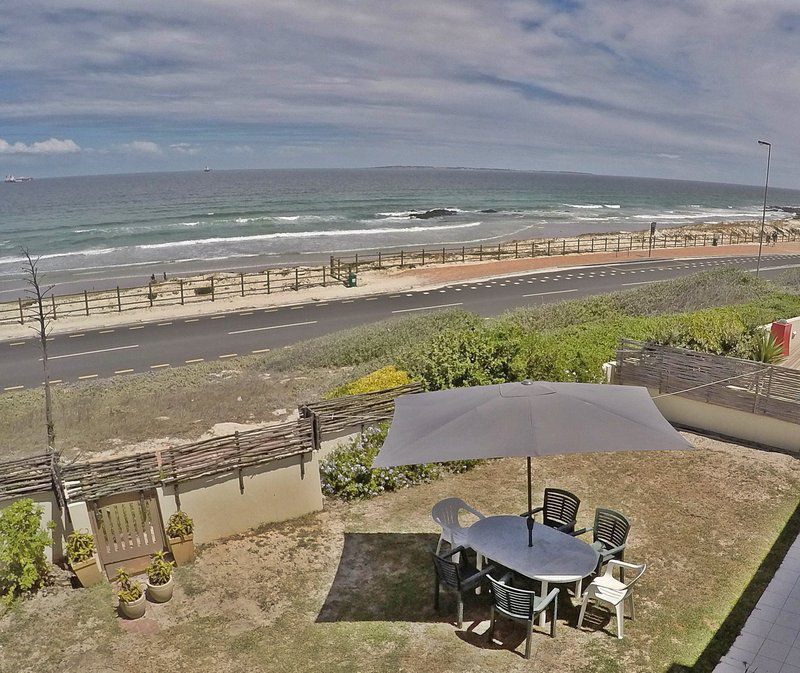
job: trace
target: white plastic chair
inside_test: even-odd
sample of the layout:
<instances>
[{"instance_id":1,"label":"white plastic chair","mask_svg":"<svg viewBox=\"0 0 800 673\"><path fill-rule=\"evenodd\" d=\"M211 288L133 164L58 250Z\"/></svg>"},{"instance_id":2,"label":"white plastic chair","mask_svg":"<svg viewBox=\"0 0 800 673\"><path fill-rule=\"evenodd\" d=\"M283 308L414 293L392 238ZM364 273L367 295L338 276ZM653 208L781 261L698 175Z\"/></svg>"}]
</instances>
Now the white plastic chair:
<instances>
[{"instance_id":1,"label":"white plastic chair","mask_svg":"<svg viewBox=\"0 0 800 673\"><path fill-rule=\"evenodd\" d=\"M459 546L468 546L466 528L460 525L459 514L463 510L481 519L486 518L483 514L459 498L452 497L440 501L433 506L431 513L432 517L442 530L436 549L436 555L440 552L442 542L447 541L453 549Z\"/></svg>"},{"instance_id":2,"label":"white plastic chair","mask_svg":"<svg viewBox=\"0 0 800 673\"><path fill-rule=\"evenodd\" d=\"M631 621L635 616L633 597L633 586L646 570L646 564L633 564L613 559L608 562L604 574L595 578L587 588L583 600L579 616L577 627L581 628L587 605L590 599L608 604L615 608L617 624L617 637L622 640L624 633L624 611L625 601L629 603ZM613 577L613 567L618 567L622 570L627 569L635 573L634 577L626 583Z\"/></svg>"}]
</instances>

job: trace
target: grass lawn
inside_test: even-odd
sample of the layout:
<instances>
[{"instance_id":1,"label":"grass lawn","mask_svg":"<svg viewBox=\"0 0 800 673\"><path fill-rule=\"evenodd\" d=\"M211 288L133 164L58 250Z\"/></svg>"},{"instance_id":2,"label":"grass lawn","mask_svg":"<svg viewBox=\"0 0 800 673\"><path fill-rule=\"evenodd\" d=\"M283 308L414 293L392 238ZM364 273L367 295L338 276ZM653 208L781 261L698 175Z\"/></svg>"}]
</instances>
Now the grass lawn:
<instances>
[{"instance_id":1,"label":"grass lawn","mask_svg":"<svg viewBox=\"0 0 800 673\"><path fill-rule=\"evenodd\" d=\"M499 644L490 645L483 634L488 626L486 595L467 603L463 632L453 626L454 602L445 599L441 615L432 610L432 570L427 551L438 536L429 512L435 502L450 495L460 495L487 514L522 512L526 499L523 460L507 459L488 462L470 472L356 504L327 501L325 511L204 546L193 566L178 570L175 597L166 605L149 604L146 619L126 623L115 617L113 593L107 584L88 590L57 589L20 603L0 617L0 671L162 672L341 671L418 671L422 672L507 671L671 672L709 670L709 653L694 665L711 641L711 655L739 625L770 573L760 567L789 521L794 530L800 488L800 465L796 458L689 436L699 450L683 453L606 454L557 457L535 461L536 486L559 485L583 498L578 524L590 524L594 506L603 505L624 511L633 522L627 559L650 564L637 592L637 620L626 625L626 640L617 641L608 613L594 609L584 631L576 630L577 609L566 595L561 596L558 637L553 641L542 632L535 635L533 661L522 658L523 628L499 621Z\"/></svg>"}]
</instances>

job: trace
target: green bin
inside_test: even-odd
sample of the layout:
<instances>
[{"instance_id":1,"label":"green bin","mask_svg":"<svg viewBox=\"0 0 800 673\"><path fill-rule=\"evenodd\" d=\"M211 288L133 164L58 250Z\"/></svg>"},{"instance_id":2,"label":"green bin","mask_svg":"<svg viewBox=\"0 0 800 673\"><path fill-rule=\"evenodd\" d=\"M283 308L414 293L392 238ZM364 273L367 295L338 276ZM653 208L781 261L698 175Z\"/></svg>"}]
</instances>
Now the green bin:
<instances>
[{"instance_id":1,"label":"green bin","mask_svg":"<svg viewBox=\"0 0 800 673\"><path fill-rule=\"evenodd\" d=\"M349 288L357 286L357 277L354 271L350 271L348 274L345 282L345 286Z\"/></svg>"}]
</instances>

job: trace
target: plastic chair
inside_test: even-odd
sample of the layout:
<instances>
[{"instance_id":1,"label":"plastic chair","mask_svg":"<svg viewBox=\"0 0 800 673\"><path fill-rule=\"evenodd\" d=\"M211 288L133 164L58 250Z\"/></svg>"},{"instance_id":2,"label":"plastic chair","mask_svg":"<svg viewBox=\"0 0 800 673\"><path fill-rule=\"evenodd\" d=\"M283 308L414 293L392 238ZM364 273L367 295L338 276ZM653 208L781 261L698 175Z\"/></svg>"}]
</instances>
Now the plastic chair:
<instances>
[{"instance_id":1,"label":"plastic chair","mask_svg":"<svg viewBox=\"0 0 800 673\"><path fill-rule=\"evenodd\" d=\"M637 565L613 559L608 562L604 574L594 579L585 592L576 628L581 628L588 602L592 600L608 604L615 608L617 624L617 637L622 640L624 633L624 611L625 601L629 603L631 621L635 616L633 597L633 586L646 570L646 564ZM613 577L613 567L619 567L621 573L625 568L637 574L627 583Z\"/></svg>"},{"instance_id":2,"label":"plastic chair","mask_svg":"<svg viewBox=\"0 0 800 673\"><path fill-rule=\"evenodd\" d=\"M459 513L464 510L482 520L486 516L469 505L463 499L452 497L440 501L434 505L431 512L432 518L442 529L436 549L436 555L440 552L442 542L447 541L452 548L460 546L467 546L467 540L466 527L462 527L459 521Z\"/></svg>"},{"instance_id":3,"label":"plastic chair","mask_svg":"<svg viewBox=\"0 0 800 673\"><path fill-rule=\"evenodd\" d=\"M557 488L545 488L544 493L543 505L519 515L525 517L542 512L544 525L554 528L565 533L573 533L581 500L569 491Z\"/></svg>"},{"instance_id":4,"label":"plastic chair","mask_svg":"<svg viewBox=\"0 0 800 673\"><path fill-rule=\"evenodd\" d=\"M591 545L599 554L598 564L595 572L599 573L605 565L612 559L623 560L625 549L630 528L630 522L624 515L611 509L597 508L593 526L573 532L573 537L592 531L593 539ZM620 574L624 581L624 570Z\"/></svg>"},{"instance_id":5,"label":"plastic chair","mask_svg":"<svg viewBox=\"0 0 800 673\"><path fill-rule=\"evenodd\" d=\"M463 629L463 594L479 586L491 572L495 569L495 565L490 565L480 570L466 563L466 548L460 545L441 557L436 553L432 552L435 571L434 608L439 611L439 596L441 587L454 591L457 595L457 624L459 629ZM458 555L460 561L451 561L451 557Z\"/></svg>"},{"instance_id":6,"label":"plastic chair","mask_svg":"<svg viewBox=\"0 0 800 673\"><path fill-rule=\"evenodd\" d=\"M558 607L557 600L559 589L552 589L546 597L537 596L534 591L515 588L508 584L512 577L512 573L508 573L499 581L489 576L493 601L491 609L491 615L489 633L489 641L493 642L496 613L512 620L526 624L527 628L525 658L530 660L531 650L533 625L539 615L546 611L548 607L552 605L552 614L550 636L555 638Z\"/></svg>"}]
</instances>

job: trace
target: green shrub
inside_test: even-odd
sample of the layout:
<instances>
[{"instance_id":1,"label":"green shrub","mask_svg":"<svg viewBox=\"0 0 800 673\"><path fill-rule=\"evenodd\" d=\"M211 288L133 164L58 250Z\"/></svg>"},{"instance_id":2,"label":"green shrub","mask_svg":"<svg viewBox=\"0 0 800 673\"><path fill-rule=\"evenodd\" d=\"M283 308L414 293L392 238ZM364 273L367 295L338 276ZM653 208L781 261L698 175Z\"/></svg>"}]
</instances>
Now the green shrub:
<instances>
[{"instance_id":1,"label":"green shrub","mask_svg":"<svg viewBox=\"0 0 800 673\"><path fill-rule=\"evenodd\" d=\"M174 564L166 559L164 551L158 551L151 558L150 564L146 567L146 574L151 585L164 585L171 579Z\"/></svg>"},{"instance_id":2,"label":"green shrub","mask_svg":"<svg viewBox=\"0 0 800 673\"><path fill-rule=\"evenodd\" d=\"M782 345L777 342L774 335L760 328L753 336L753 342L749 352L749 359L769 364L778 364L785 358Z\"/></svg>"},{"instance_id":3,"label":"green shrub","mask_svg":"<svg viewBox=\"0 0 800 673\"><path fill-rule=\"evenodd\" d=\"M394 365L389 365L364 376L342 386L337 387L328 394L326 398L333 398L379 391L404 385L410 383L411 379L407 372L397 369Z\"/></svg>"},{"instance_id":4,"label":"green shrub","mask_svg":"<svg viewBox=\"0 0 800 673\"><path fill-rule=\"evenodd\" d=\"M170 516L166 528L166 533L170 538L185 537L193 533L194 524L192 519L184 511L177 511Z\"/></svg>"},{"instance_id":5,"label":"green shrub","mask_svg":"<svg viewBox=\"0 0 800 673\"><path fill-rule=\"evenodd\" d=\"M358 437L332 452L328 458L320 463L320 471L323 494L349 501L373 497L385 492L395 491L416 484L427 483L447 473L460 473L470 469L479 461L458 461L447 463L404 466L389 468L373 468L372 464L384 441L387 433L387 424L367 428Z\"/></svg>"},{"instance_id":6,"label":"green shrub","mask_svg":"<svg viewBox=\"0 0 800 673\"><path fill-rule=\"evenodd\" d=\"M115 581L118 586L118 590L117 594L120 601L128 603L134 602L142 596L143 592L140 584L131 580L128 574L123 568L119 568L115 577Z\"/></svg>"},{"instance_id":7,"label":"green shrub","mask_svg":"<svg viewBox=\"0 0 800 673\"><path fill-rule=\"evenodd\" d=\"M213 294L213 290L212 286L202 286L194 288L195 295L200 296L209 295Z\"/></svg>"},{"instance_id":8,"label":"green shrub","mask_svg":"<svg viewBox=\"0 0 800 673\"><path fill-rule=\"evenodd\" d=\"M0 512L0 596L6 603L18 596L38 590L49 578L49 565L45 556L45 548L51 545L50 535L41 527L42 507L36 504L28 497L15 502ZM51 521L48 526L51 531L55 524Z\"/></svg>"},{"instance_id":9,"label":"green shrub","mask_svg":"<svg viewBox=\"0 0 800 673\"><path fill-rule=\"evenodd\" d=\"M91 558L95 552L94 538L91 533L74 530L68 537L66 541L66 555L70 564L74 565L85 561Z\"/></svg>"}]
</instances>

